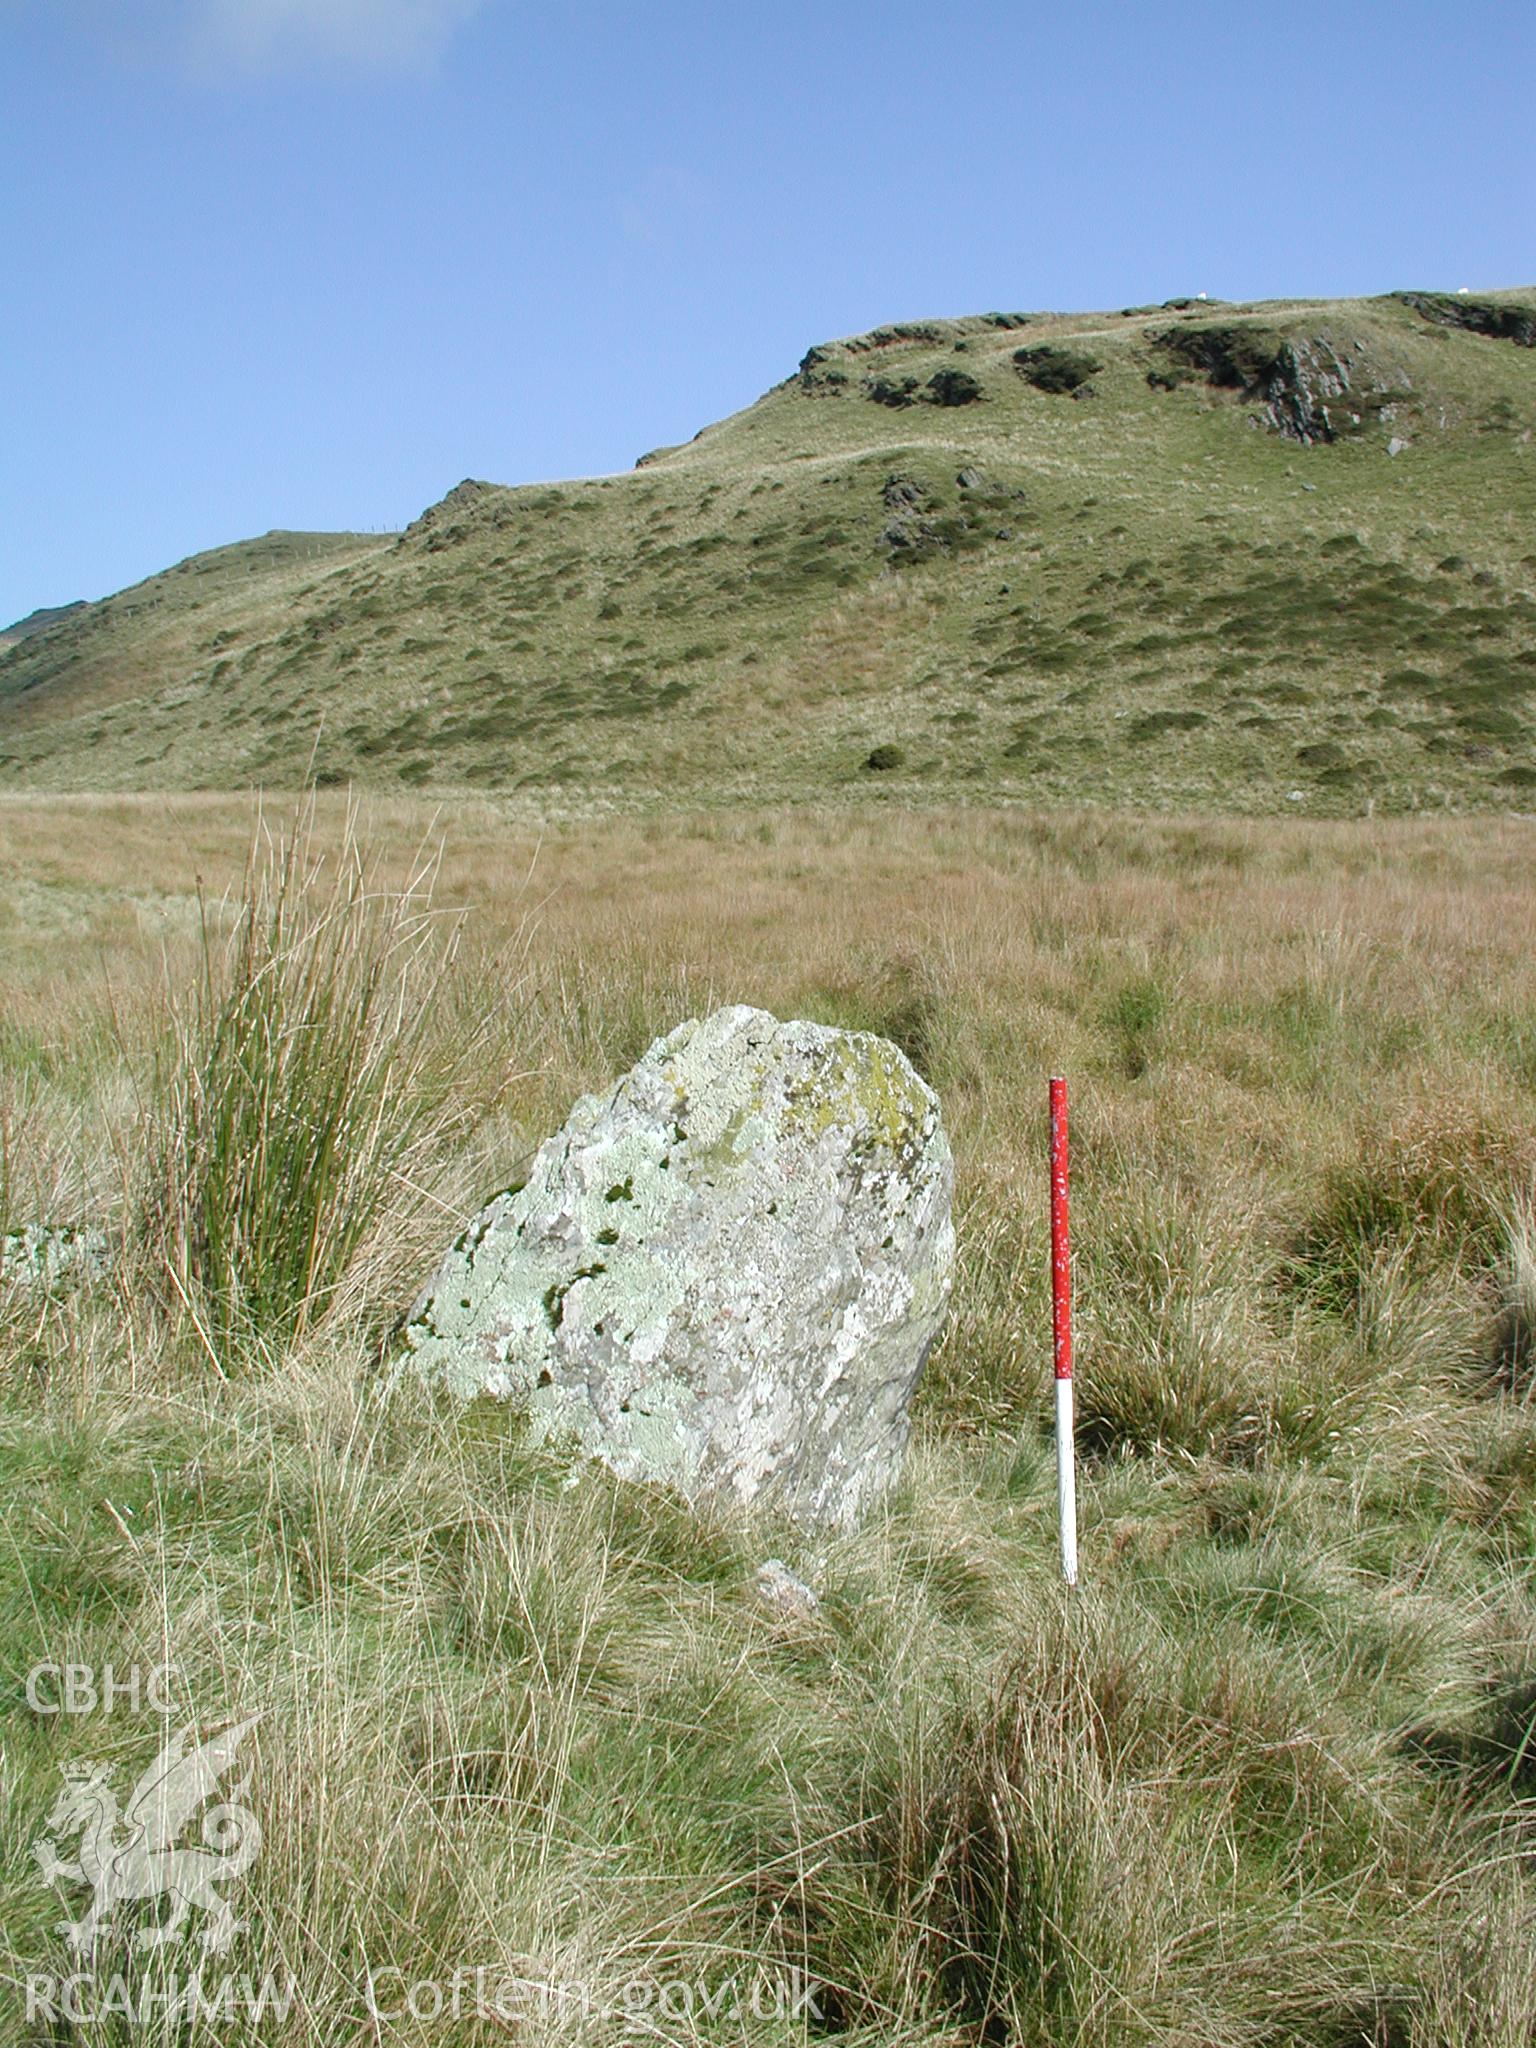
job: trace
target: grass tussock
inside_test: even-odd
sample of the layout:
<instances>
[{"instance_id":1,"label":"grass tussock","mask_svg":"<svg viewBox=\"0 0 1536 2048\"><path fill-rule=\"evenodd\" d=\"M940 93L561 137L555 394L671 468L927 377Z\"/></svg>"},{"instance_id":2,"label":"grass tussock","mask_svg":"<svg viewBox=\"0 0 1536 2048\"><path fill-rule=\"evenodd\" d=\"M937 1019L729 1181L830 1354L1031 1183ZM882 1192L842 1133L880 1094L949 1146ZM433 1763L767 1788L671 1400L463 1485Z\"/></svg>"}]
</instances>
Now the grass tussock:
<instances>
[{"instance_id":1,"label":"grass tussock","mask_svg":"<svg viewBox=\"0 0 1536 2048\"><path fill-rule=\"evenodd\" d=\"M518 841L494 810L468 808L432 863L412 806L363 813L323 798L248 858L250 815L195 801L172 848L132 803L59 818L0 807L0 867L54 877L0 928L4 1118L12 1216L111 1227L113 1276L0 1287L0 1768L0 2038L40 2048L280 2048L506 2041L934 2048L1526 2048L1536 2035L1532 1872L1536 1417L1529 1398L1535 1259L1527 1180L1536 979L1526 837L1509 827L1267 828L980 814L710 817ZM706 1514L528 1445L514 1414L379 1383L376 1340L464 1221L568 1110L681 1017L735 999L893 1035L940 1091L957 1161L960 1260L951 1322L926 1372L903 1483L862 1527L814 1538L765 1517ZM27 2012L27 1979L69 1966L57 1924L85 1893L42 1881L35 1852L68 1765L95 1758L124 1795L167 1733L152 1712L38 1713L26 1677L40 1664L173 1665L174 1728L256 1717L249 1794L263 1848L232 1894L246 1923L228 1967L289 1988L282 2011L87 2021ZM1072 1076L1083 1587L1057 1586L1049 1410L1044 1076ZM161 1909L138 1903L94 1961L101 1981L162 1968L133 1942ZM816 1586L814 1612L780 1613L753 1590L769 1554ZM510 1989L513 2017L452 2008L461 1972Z\"/></svg>"},{"instance_id":2,"label":"grass tussock","mask_svg":"<svg viewBox=\"0 0 1536 2048\"><path fill-rule=\"evenodd\" d=\"M12 1102L8 1099L0 1103L0 1238L9 1231L13 1205L13 1191L16 1175L15 1157L18 1138L18 1119Z\"/></svg>"},{"instance_id":3,"label":"grass tussock","mask_svg":"<svg viewBox=\"0 0 1536 2048\"><path fill-rule=\"evenodd\" d=\"M200 905L198 972L190 998L172 991L170 1049L154 1079L147 1140L150 1179L142 1203L148 1250L190 1316L204 1308L212 1335L221 1345L247 1339L279 1345L301 1336L333 1303L386 1208L422 1179L464 1110L452 1095L460 1051L433 1012L435 992L452 976L460 921L432 908L433 860L423 859L399 888L382 887L349 814L334 847L317 843L313 806L275 834L260 831L235 901Z\"/></svg>"},{"instance_id":4,"label":"grass tussock","mask_svg":"<svg viewBox=\"0 0 1536 2048\"><path fill-rule=\"evenodd\" d=\"M1505 1098L1490 1103L1480 1090L1469 1094L1453 1083L1434 1092L1419 1092L1363 1132L1352 1155L1331 1168L1294 1245L1293 1270L1302 1287L1335 1307L1358 1292L1362 1274L1385 1248L1406 1247L1420 1262L1453 1259L1486 1271L1498 1255L1510 1203L1529 1202L1536 1179L1536 1147L1528 1123Z\"/></svg>"},{"instance_id":5,"label":"grass tussock","mask_svg":"<svg viewBox=\"0 0 1536 2048\"><path fill-rule=\"evenodd\" d=\"M1525 1402L1536 1387L1532 1364L1536 1364L1536 1208L1528 1197L1511 1202L1502 1217L1504 1245L1500 1273L1504 1303L1494 1332L1492 1368L1498 1383Z\"/></svg>"}]
</instances>

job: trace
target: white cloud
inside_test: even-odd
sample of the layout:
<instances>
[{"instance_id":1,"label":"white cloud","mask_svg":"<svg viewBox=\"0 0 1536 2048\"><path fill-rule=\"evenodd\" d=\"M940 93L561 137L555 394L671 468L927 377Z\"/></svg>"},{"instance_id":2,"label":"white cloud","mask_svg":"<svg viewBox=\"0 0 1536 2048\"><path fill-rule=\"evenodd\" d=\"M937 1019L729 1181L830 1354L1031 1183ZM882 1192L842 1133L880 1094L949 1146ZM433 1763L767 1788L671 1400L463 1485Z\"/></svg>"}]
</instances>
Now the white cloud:
<instances>
[{"instance_id":1,"label":"white cloud","mask_svg":"<svg viewBox=\"0 0 1536 2048\"><path fill-rule=\"evenodd\" d=\"M411 69L433 61L454 27L477 11L484 0L190 0L189 24L193 53L200 62L261 72L319 63L388 70Z\"/></svg>"}]
</instances>

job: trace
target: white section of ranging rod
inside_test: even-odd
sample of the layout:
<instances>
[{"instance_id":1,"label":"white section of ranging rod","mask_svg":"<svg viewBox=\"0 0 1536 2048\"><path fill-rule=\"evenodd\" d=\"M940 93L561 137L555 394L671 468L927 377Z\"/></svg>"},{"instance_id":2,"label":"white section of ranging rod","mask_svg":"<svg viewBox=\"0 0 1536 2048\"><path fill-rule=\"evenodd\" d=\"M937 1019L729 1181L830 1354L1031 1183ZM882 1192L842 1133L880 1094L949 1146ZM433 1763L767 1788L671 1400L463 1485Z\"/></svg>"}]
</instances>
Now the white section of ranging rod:
<instances>
[{"instance_id":1,"label":"white section of ranging rod","mask_svg":"<svg viewBox=\"0 0 1536 2048\"><path fill-rule=\"evenodd\" d=\"M1074 1417L1072 1386L1072 1301L1069 1208L1068 1093L1066 1078L1055 1076L1049 1082L1050 1132L1050 1205L1053 1363L1056 1392L1056 1448L1058 1479L1058 1511L1063 1578L1070 1587L1077 1583Z\"/></svg>"},{"instance_id":2,"label":"white section of ranging rod","mask_svg":"<svg viewBox=\"0 0 1536 2048\"><path fill-rule=\"evenodd\" d=\"M1055 1381L1056 1440L1061 1567L1067 1585L1076 1585L1078 1573L1075 1485L1074 1402L1072 1379L1060 1376Z\"/></svg>"}]
</instances>

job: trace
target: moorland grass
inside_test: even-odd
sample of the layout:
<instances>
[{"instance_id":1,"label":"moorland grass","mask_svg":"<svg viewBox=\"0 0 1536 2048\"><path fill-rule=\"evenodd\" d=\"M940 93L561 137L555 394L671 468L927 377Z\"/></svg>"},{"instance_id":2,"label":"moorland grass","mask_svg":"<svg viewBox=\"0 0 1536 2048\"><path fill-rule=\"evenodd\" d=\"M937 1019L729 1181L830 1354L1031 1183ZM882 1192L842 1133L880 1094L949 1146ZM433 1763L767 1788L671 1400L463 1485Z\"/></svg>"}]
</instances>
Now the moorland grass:
<instances>
[{"instance_id":1,"label":"moorland grass","mask_svg":"<svg viewBox=\"0 0 1536 2048\"><path fill-rule=\"evenodd\" d=\"M387 1200L438 1153L467 1105L453 1096L464 1069L431 995L452 977L459 921L433 918L429 858L398 889L380 889L349 819L336 846L317 845L313 804L274 834L260 828L234 904L199 903L199 962L192 993L169 991L170 1047L157 1061L147 1112L147 1182L137 1193L138 1220L150 1268L160 1268L190 1317L202 1307L219 1340L281 1345L298 1337L332 1303Z\"/></svg>"},{"instance_id":2,"label":"moorland grass","mask_svg":"<svg viewBox=\"0 0 1536 2048\"><path fill-rule=\"evenodd\" d=\"M501 2022L368 2014L366 1972L388 1967L385 2005L462 1967L522 1981L541 2042L1177 2044L1524 2048L1536 2025L1530 1845L1536 1629L1536 1409L1529 1400L1531 1059L1519 1025L1536 995L1527 825L1161 823L1091 814L769 812L556 831L535 846L486 804L456 815L435 873L435 902L472 915L419 1027L443 1060L504 989L503 1034L470 1071L467 1115L384 1191L336 1286L255 1346L158 1284L139 1221L150 1159L143 1108L206 962L196 903L241 887L250 813L190 799L171 847L134 803L0 806L0 871L47 881L3 896L8 1084L28 1091L25 1201L70 1199L113 1221L122 1255L110 1284L0 1297L4 1806L0 1875L6 2037L29 2043L491 2043ZM704 1513L530 1447L497 1403L457 1407L377 1374L382 1304L403 1308L437 1250L570 1105L682 1016L730 999L891 1032L941 1090L957 1156L960 1262L952 1323L926 1375L903 1483L863 1527L814 1537L762 1516ZM260 1714L252 1788L263 1852L239 1889L239 1969L294 1977L293 2010L252 2023L25 2024L26 1973L62 1967L61 1904L31 1856L67 1761L101 1757L124 1791L159 1746L152 1715L38 1716L24 1682L38 1660L123 1666L171 1657L182 1721ZM1084 1463L1079 1595L1055 1581L1042 1156L1044 1076L1072 1077ZM409 892L428 811L319 799L306 827L316 861L358 840L382 847L372 887ZM733 2006L721 1987L794 1980L815 1980L820 2020ZM816 1584L816 1613L776 1613L752 1592L769 1553ZM420 1130L405 1089L374 1100L363 1128ZM672 2004L626 2023L617 2010L665 1984Z\"/></svg>"},{"instance_id":3,"label":"moorland grass","mask_svg":"<svg viewBox=\"0 0 1536 2048\"><path fill-rule=\"evenodd\" d=\"M899 749L903 804L1013 800L1314 816L1528 808L1536 663L1536 352L1489 331L1449 329L1408 301L1392 297L1214 309L1197 305L1030 319L1026 338L987 319L917 325L828 346L748 408L632 472L544 487L459 486L400 536L292 536L212 550L0 652L0 788L367 786L491 792L570 816L793 801L888 802L896 776L865 769L872 753ZM1328 350L1350 377L1326 445L1286 439L1266 410L1269 372L1292 348ZM1495 302L1513 319L1533 317L1525 293Z\"/></svg>"}]
</instances>

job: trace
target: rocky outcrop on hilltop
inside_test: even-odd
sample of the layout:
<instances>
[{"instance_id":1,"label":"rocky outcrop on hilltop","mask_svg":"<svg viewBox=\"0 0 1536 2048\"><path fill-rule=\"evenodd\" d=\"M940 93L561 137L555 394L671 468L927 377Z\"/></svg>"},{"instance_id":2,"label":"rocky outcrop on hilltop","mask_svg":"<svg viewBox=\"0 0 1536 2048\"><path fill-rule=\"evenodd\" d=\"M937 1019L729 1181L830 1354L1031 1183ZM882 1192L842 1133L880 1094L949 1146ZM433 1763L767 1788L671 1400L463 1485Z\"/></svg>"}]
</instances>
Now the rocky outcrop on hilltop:
<instances>
[{"instance_id":1,"label":"rocky outcrop on hilltop","mask_svg":"<svg viewBox=\"0 0 1536 2048\"><path fill-rule=\"evenodd\" d=\"M1150 336L1160 361L1147 377L1153 388L1172 389L1197 374L1215 389L1234 391L1259 405L1258 422L1284 437L1307 445L1330 442L1358 430L1387 404L1408 394L1406 378L1384 374L1361 343L1339 343L1327 335L1285 336L1263 327L1243 324L1173 326Z\"/></svg>"}]
</instances>

